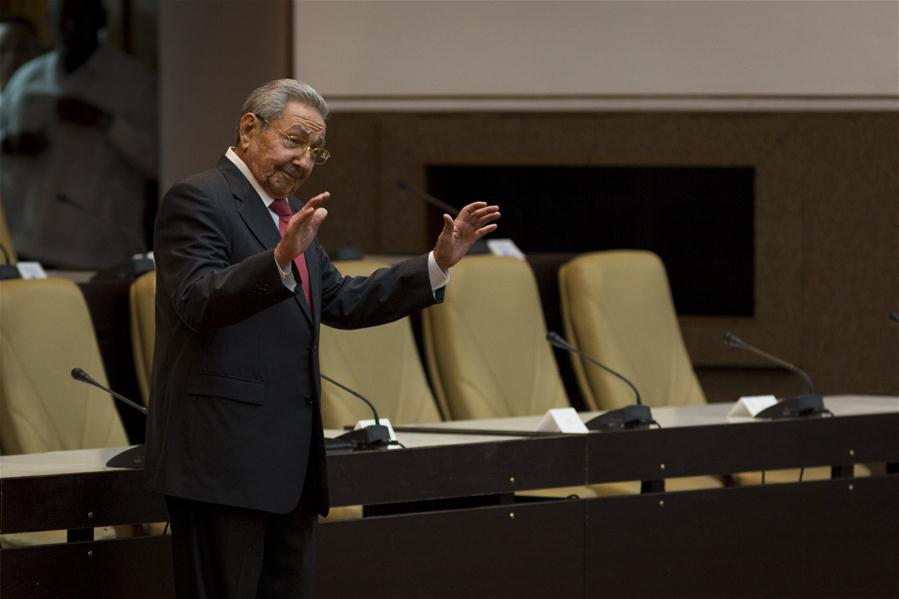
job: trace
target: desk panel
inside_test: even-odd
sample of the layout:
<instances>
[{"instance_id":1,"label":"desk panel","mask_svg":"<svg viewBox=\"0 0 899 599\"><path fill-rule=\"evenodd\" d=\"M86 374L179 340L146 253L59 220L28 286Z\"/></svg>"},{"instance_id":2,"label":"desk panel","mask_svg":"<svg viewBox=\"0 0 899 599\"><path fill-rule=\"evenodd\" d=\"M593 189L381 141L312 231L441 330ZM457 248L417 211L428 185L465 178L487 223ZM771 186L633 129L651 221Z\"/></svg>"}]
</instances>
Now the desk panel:
<instances>
[{"instance_id":1,"label":"desk panel","mask_svg":"<svg viewBox=\"0 0 899 599\"><path fill-rule=\"evenodd\" d=\"M589 483L711 474L726 474L746 471L871 462L899 463L899 413L874 415L808 418L686 427L676 427L651 430L587 434L588 468L587 479Z\"/></svg>"},{"instance_id":2,"label":"desk panel","mask_svg":"<svg viewBox=\"0 0 899 599\"><path fill-rule=\"evenodd\" d=\"M98 599L102 598L153 599L174 599L170 536L156 536L139 538L62 544L2 550L0 554L0 596L12 599Z\"/></svg>"},{"instance_id":3,"label":"desk panel","mask_svg":"<svg viewBox=\"0 0 899 599\"><path fill-rule=\"evenodd\" d=\"M349 598L354 597L395 599L400 597L512 599L584 596L584 503L578 500L563 501L407 515L323 524L321 528L315 597Z\"/></svg>"},{"instance_id":4,"label":"desk panel","mask_svg":"<svg viewBox=\"0 0 899 599\"><path fill-rule=\"evenodd\" d=\"M502 437L498 441L368 452L340 452L328 455L328 463L332 505L373 504L392 502L513 493L518 490L582 485L586 466L583 436L552 436L525 439Z\"/></svg>"},{"instance_id":5,"label":"desk panel","mask_svg":"<svg viewBox=\"0 0 899 599\"><path fill-rule=\"evenodd\" d=\"M143 471L110 469L104 472L17 477L0 479L3 500L0 504L0 533L14 533L64 529L75 529L124 524L164 521L169 519L163 496L144 491L142 481Z\"/></svg>"},{"instance_id":6,"label":"desk panel","mask_svg":"<svg viewBox=\"0 0 899 599\"><path fill-rule=\"evenodd\" d=\"M899 597L899 476L842 480L626 497L587 501L587 596L644 597L821 597Z\"/></svg>"}]
</instances>

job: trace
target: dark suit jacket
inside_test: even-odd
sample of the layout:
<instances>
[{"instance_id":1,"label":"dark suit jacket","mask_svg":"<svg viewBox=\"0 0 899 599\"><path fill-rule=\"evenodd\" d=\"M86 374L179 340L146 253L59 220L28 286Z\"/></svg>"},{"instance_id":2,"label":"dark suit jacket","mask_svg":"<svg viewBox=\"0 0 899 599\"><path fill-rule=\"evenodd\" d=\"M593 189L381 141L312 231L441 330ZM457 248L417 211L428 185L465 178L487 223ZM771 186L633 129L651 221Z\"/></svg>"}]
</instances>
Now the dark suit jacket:
<instances>
[{"instance_id":1,"label":"dark suit jacket","mask_svg":"<svg viewBox=\"0 0 899 599\"><path fill-rule=\"evenodd\" d=\"M192 177L173 187L163 199L156 224L155 251L157 264L156 337L146 442L145 484L154 491L195 500L280 513L292 511L299 499L306 479L315 482L318 512L328 513L327 476L319 400L318 330L320 322L343 329L382 324L434 303L425 255L364 277L342 277L317 241L306 251L313 309L311 314L299 283L295 294L283 286L272 252L280 237L271 216L251 184L229 160L223 157L215 168ZM295 212L301 204L293 197L289 200Z\"/></svg>"}]
</instances>

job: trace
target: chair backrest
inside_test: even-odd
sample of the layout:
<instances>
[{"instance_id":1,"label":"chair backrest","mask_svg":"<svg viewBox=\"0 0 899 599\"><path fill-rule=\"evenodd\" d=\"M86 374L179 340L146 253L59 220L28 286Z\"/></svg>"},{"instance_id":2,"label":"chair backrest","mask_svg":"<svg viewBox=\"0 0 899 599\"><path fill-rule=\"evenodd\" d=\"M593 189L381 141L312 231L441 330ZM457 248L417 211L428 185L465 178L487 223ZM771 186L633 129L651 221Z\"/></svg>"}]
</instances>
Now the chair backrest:
<instances>
[{"instance_id":1,"label":"chair backrest","mask_svg":"<svg viewBox=\"0 0 899 599\"><path fill-rule=\"evenodd\" d=\"M428 366L438 399L453 419L492 418L543 414L548 408L568 407L569 403L550 347L545 338L547 332L534 275L527 262L511 257L485 256L468 256L453 268L443 304L431 307L423 312L423 329Z\"/></svg>"},{"instance_id":2,"label":"chair backrest","mask_svg":"<svg viewBox=\"0 0 899 599\"><path fill-rule=\"evenodd\" d=\"M380 416L389 418L392 424L439 422L441 417L425 376L415 343L409 317L385 325L355 330L340 330L322 325L320 332L319 351L321 372L361 394L374 403ZM354 424L360 420L373 418L371 412L364 403L327 381L322 381L322 414L325 427L336 428ZM354 260L350 261L335 261L336 268L346 276L366 276L387 264L373 261Z\"/></svg>"},{"instance_id":3,"label":"chair backrest","mask_svg":"<svg viewBox=\"0 0 899 599\"><path fill-rule=\"evenodd\" d=\"M6 223L5 212L4 213L2 198L0 198L0 243L6 251L8 258L8 263L12 265L18 261L13 247L11 235L10 234Z\"/></svg>"},{"instance_id":4,"label":"chair backrest","mask_svg":"<svg viewBox=\"0 0 899 599\"><path fill-rule=\"evenodd\" d=\"M645 404L654 406L700 404L706 401L691 364L678 323L664 266L658 256L648 251L604 251L580 255L562 266L559 273L564 329L568 340L586 353L630 379L639 391ZM634 397L631 389L615 378L572 354L572 362L586 405L595 410L609 410L633 403Z\"/></svg>"},{"instance_id":5,"label":"chair backrest","mask_svg":"<svg viewBox=\"0 0 899 599\"><path fill-rule=\"evenodd\" d=\"M111 397L105 392L72 379L69 372L75 367L81 367L105 386L107 381L91 320L81 292L72 281L52 278L41 280L0 280L0 440L4 454L31 453L59 450L122 446L129 444Z\"/></svg>"},{"instance_id":6,"label":"chair backrest","mask_svg":"<svg viewBox=\"0 0 899 599\"><path fill-rule=\"evenodd\" d=\"M150 271L137 278L130 287L129 294L131 337L136 376L144 405L148 405L149 399L149 388L155 339L155 311L156 271Z\"/></svg>"}]
</instances>

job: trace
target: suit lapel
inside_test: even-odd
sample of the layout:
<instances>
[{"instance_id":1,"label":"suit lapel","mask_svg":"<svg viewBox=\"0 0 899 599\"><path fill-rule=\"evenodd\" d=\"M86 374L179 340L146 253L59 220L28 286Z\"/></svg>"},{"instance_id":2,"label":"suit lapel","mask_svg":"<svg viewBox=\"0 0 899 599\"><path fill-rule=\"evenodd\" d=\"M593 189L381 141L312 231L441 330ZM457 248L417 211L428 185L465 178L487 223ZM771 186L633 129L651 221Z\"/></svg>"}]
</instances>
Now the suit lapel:
<instances>
[{"instance_id":1,"label":"suit lapel","mask_svg":"<svg viewBox=\"0 0 899 599\"><path fill-rule=\"evenodd\" d=\"M222 157L217 165L227 180L233 195L238 202L238 213L256 239L266 248L273 249L280 240L280 235L274 223L271 213L248 180L227 157ZM314 322L301 288L295 298L309 322ZM310 265L313 261L307 259L307 266L310 272L310 283L316 280ZM290 202L292 209L296 211L300 203L291 197ZM315 298L315 287L311 287L312 297Z\"/></svg>"},{"instance_id":2,"label":"suit lapel","mask_svg":"<svg viewBox=\"0 0 899 599\"><path fill-rule=\"evenodd\" d=\"M275 226L270 213L250 183L231 161L227 157L223 157L219 162L218 166L227 180L233 195L238 202L238 213L257 240L266 248L274 248L280 240L280 234Z\"/></svg>"}]
</instances>

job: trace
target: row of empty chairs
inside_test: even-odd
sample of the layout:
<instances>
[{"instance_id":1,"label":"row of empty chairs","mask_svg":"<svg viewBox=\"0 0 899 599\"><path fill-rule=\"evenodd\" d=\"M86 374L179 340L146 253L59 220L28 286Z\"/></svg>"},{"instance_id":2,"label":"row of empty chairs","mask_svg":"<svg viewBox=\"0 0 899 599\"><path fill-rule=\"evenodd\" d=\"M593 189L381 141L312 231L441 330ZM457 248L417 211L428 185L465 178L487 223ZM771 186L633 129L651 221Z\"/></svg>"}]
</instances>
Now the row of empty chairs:
<instances>
[{"instance_id":1,"label":"row of empty chairs","mask_svg":"<svg viewBox=\"0 0 899 599\"><path fill-rule=\"evenodd\" d=\"M432 421L441 413L445 419L493 418L542 414L548 409L570 406L551 348L546 341L546 327L534 275L527 262L508 257L469 256L453 269L444 303L422 311L422 324L425 355L434 395L429 392L417 353L409 319L364 331L338 331L322 326L321 370L376 400L393 422L403 423ZM566 335L576 344L635 381L649 405L685 405L705 402L681 337L661 261L651 253L622 251L588 254L570 261L560 272ZM579 358L573 361L587 406L594 410L612 409L632 402L630 391L616 380L582 365ZM341 391L324 386L323 405L330 426L347 424L346 416L364 416L364 408ZM358 261L338 263L338 268L347 274L367 274L384 264ZM429 405L436 399L439 413Z\"/></svg>"},{"instance_id":2,"label":"row of empty chairs","mask_svg":"<svg viewBox=\"0 0 899 599\"><path fill-rule=\"evenodd\" d=\"M423 312L423 333L431 378L442 406L454 418L496 418L542 414L550 408L571 407L547 338L547 332L535 277L526 262L512 258L479 256L464 259L453 271L445 302ZM631 280L618 279L612 293L626 298L620 304L625 307L648 291L651 280L664 299L655 306L664 312L652 325L670 327L681 345L664 347L647 345L646 350L656 355L661 350L682 352L685 359L678 362L695 378L680 336L664 271L658 258L647 252L618 251L587 254L574 259L561 269L585 269L589 276L579 279L560 275L560 284L566 296L580 298L589 291L585 284L619 266L630 270ZM578 340L593 335L589 328L598 314L612 325L608 333L633 328L627 319L641 314L636 310L617 315L593 300L579 306L566 306L563 313L567 335ZM670 367L651 372L642 369L653 362L637 360L629 364L620 363L599 341L591 350L597 358L642 385L655 378L661 379L644 401L652 405L666 405L670 399L666 389L671 376ZM669 491L722 486L721 480L711 475L668 480ZM617 403L604 403L606 397L603 391L591 388L593 379L583 376L578 379L585 397L593 397L596 401L588 405L591 409L604 410L618 407ZM640 484L635 482L591 486L596 496L639 492ZM655 363L671 362L671 358L656 358ZM622 400L621 405L633 402L632 396Z\"/></svg>"},{"instance_id":3,"label":"row of empty chairs","mask_svg":"<svg viewBox=\"0 0 899 599\"><path fill-rule=\"evenodd\" d=\"M431 382L429 387L408 318L372 329L344 331L321 327L321 371L375 400L383 414L398 424L543 414L549 408L570 406L549 344L534 275L526 262L508 257L478 256L465 258L454 270L444 303L422 312L425 353ZM83 404L93 410L111 402L100 392L68 378L70 364L84 364L105 381L101 361L84 301L74 283L59 279L40 281L6 281L2 283L3 405L15 416L4 420L0 437L5 452L43 451L121 442L125 436L111 433L109 418L92 414L85 430L103 427L104 439L62 433L59 442L51 442L45 429L64 430L56 420L71 421L71 412ZM648 252L605 252L578 257L561 270L566 335L589 352L635 381L649 405L700 403L704 401L681 339L661 262ZM137 378L145 404L148 400L154 336L155 272L138 277L131 289L132 331ZM628 390L574 361L582 392L590 409L610 409L631 402ZM335 386L323 385L323 409L326 426L337 428L367 417L366 407ZM367 261L337 262L338 268L347 275L366 275L384 264ZM46 426L29 423L37 412L47 413ZM42 408L53 397L66 397L62 407ZM631 316L625 317L608 308L616 300ZM643 280L654 281L656 289L649 294ZM601 284L592 290L587 287L598 279ZM662 299L650 305L653 293ZM601 283L608 276L607 289Z\"/></svg>"}]
</instances>

